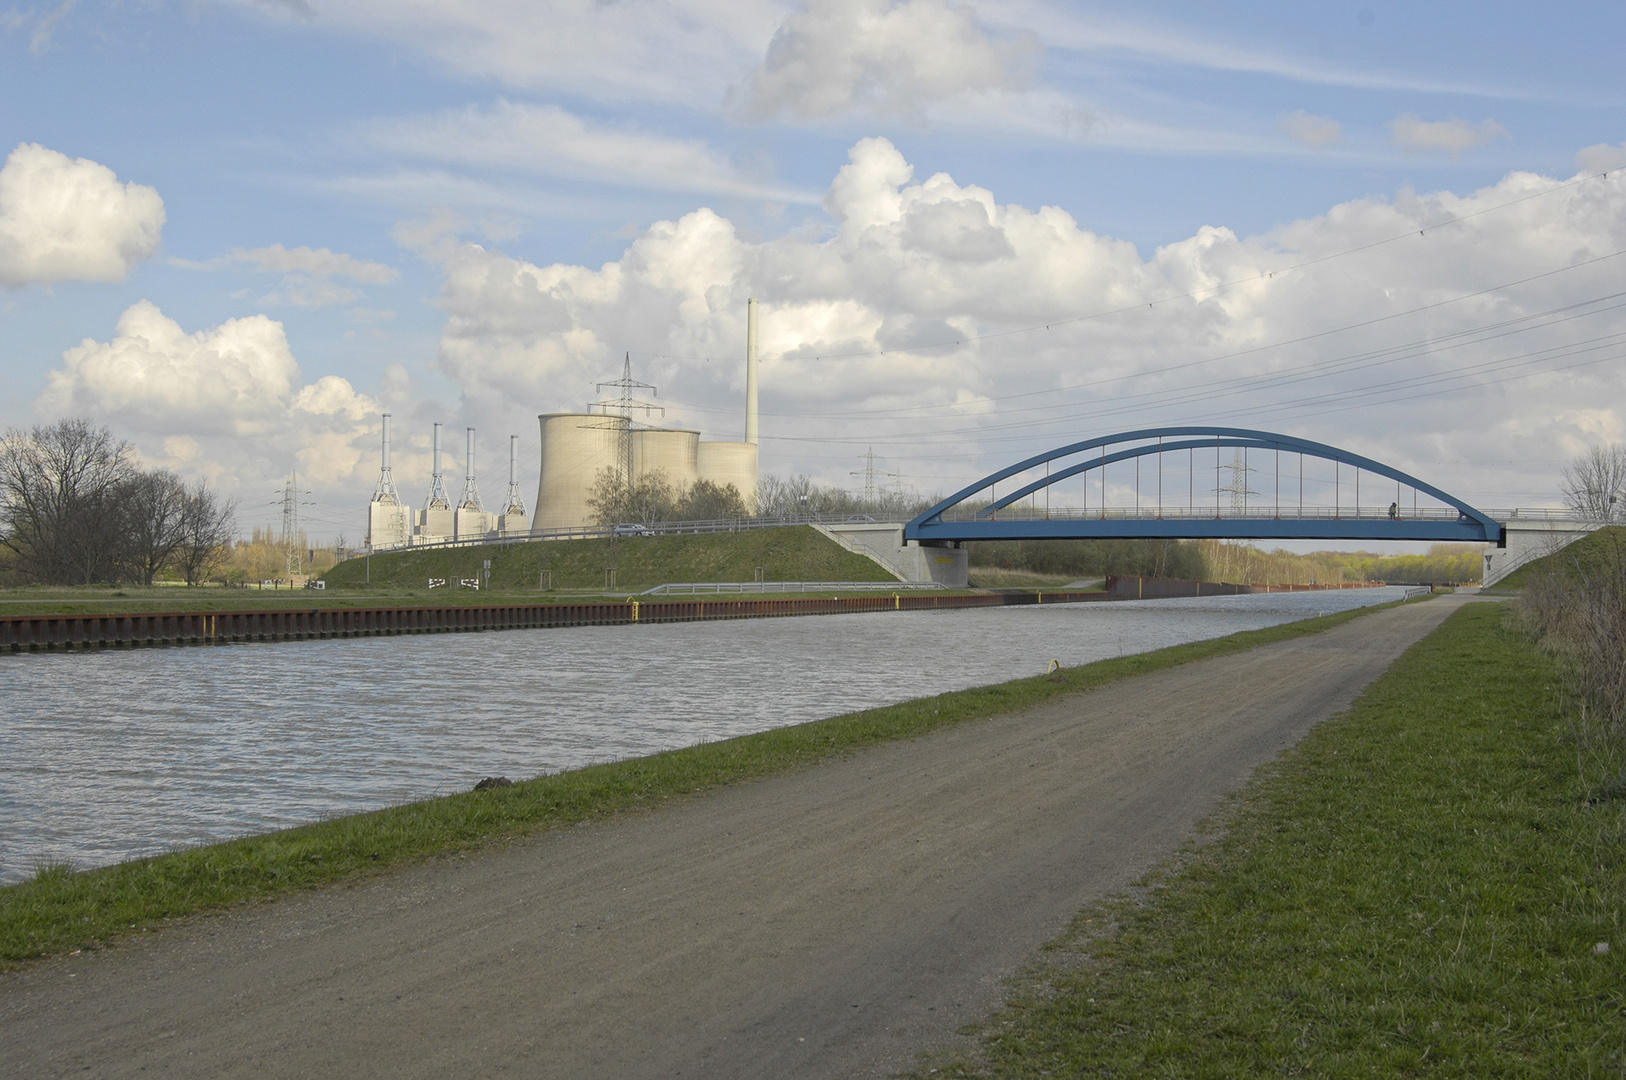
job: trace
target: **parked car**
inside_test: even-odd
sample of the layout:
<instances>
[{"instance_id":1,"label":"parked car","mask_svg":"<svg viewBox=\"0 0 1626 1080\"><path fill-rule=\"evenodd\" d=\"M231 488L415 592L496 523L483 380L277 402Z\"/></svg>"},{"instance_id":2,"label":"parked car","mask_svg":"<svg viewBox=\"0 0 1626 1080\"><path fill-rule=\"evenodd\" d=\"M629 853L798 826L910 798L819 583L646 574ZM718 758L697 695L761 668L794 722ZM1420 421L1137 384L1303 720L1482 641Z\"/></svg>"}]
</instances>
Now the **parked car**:
<instances>
[{"instance_id":1,"label":"parked car","mask_svg":"<svg viewBox=\"0 0 1626 1080\"><path fill-rule=\"evenodd\" d=\"M643 524L635 523L624 523L613 526L612 535L617 538L650 536L654 535L653 530Z\"/></svg>"}]
</instances>

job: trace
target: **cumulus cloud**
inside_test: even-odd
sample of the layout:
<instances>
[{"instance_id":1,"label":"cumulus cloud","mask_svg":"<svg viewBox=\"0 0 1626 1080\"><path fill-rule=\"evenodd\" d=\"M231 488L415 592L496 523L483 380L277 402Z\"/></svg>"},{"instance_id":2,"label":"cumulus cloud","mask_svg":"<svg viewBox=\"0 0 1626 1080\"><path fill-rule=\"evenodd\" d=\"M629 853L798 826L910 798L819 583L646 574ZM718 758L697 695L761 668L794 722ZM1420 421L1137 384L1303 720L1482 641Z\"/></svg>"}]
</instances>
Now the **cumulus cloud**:
<instances>
[{"instance_id":1,"label":"cumulus cloud","mask_svg":"<svg viewBox=\"0 0 1626 1080\"><path fill-rule=\"evenodd\" d=\"M1498 139L1511 137L1506 128L1495 120L1487 119L1476 124L1453 116L1443 121L1425 121L1414 114L1403 114L1390 123L1393 145L1405 150L1420 152L1443 152L1455 155Z\"/></svg>"},{"instance_id":2,"label":"cumulus cloud","mask_svg":"<svg viewBox=\"0 0 1626 1080\"><path fill-rule=\"evenodd\" d=\"M262 315L234 319L191 334L145 299L125 310L108 342L87 339L64 353L62 366L48 375L46 389L35 405L40 416L90 416L136 434L138 445L162 446L164 457L182 464L207 459L215 470L241 481L258 482L296 465L315 482L334 483L354 478L371 456L355 442L372 432L378 404L331 374L305 384L281 324Z\"/></svg>"},{"instance_id":3,"label":"cumulus cloud","mask_svg":"<svg viewBox=\"0 0 1626 1080\"><path fill-rule=\"evenodd\" d=\"M88 159L73 159L37 144L27 143L15 147L0 170L0 287L64 281L122 281L136 261L152 255L158 248L165 219L164 204L154 188L134 183L121 183L110 168Z\"/></svg>"},{"instance_id":4,"label":"cumulus cloud","mask_svg":"<svg viewBox=\"0 0 1626 1080\"><path fill-rule=\"evenodd\" d=\"M785 115L804 120L816 120L854 111L911 115L959 93L1010 89L1026 84L1039 52L1035 37L1025 33L997 42L976 21L970 8L937 0L808 0L806 9L787 20L775 34L761 66L752 75L740 109L748 117L763 119Z\"/></svg>"},{"instance_id":5,"label":"cumulus cloud","mask_svg":"<svg viewBox=\"0 0 1626 1080\"><path fill-rule=\"evenodd\" d=\"M1310 114L1301 109L1282 117L1277 127L1294 141L1313 149L1320 150L1340 143L1343 138L1342 124L1329 118Z\"/></svg>"},{"instance_id":6,"label":"cumulus cloud","mask_svg":"<svg viewBox=\"0 0 1626 1080\"><path fill-rule=\"evenodd\" d=\"M737 438L745 299L762 300L764 469L808 471L839 483L871 444L922 489L946 488L1001 463L1087 433L1158 423L1220 421L1300 433L1351 447L1470 493L1551 486L1539 463L1563 460L1576 409L1595 410L1586 430L1621 422L1626 373L1626 317L1608 303L1542 314L1612 293L1608 255L1626 248L1626 176L1574 186L1523 172L1472 194L1410 192L1349 202L1254 238L1212 225L1150 253L1091 230L1059 206L1023 207L941 173L922 178L887 139L859 141L825 195L826 227L753 240L704 207L641 232L617 259L597 267L529 262L475 243L436 248L446 270L439 366L462 387L465 408L521 429L536 412L579 409L630 348L636 377L659 385L670 421ZM1480 331L1513 320L1515 332Z\"/></svg>"},{"instance_id":7,"label":"cumulus cloud","mask_svg":"<svg viewBox=\"0 0 1626 1080\"><path fill-rule=\"evenodd\" d=\"M370 124L362 136L383 150L410 157L460 166L580 179L660 190L712 193L797 202L817 202L817 197L747 175L700 140L674 138L633 129L596 126L559 107L500 101L489 107L476 106Z\"/></svg>"}]
</instances>

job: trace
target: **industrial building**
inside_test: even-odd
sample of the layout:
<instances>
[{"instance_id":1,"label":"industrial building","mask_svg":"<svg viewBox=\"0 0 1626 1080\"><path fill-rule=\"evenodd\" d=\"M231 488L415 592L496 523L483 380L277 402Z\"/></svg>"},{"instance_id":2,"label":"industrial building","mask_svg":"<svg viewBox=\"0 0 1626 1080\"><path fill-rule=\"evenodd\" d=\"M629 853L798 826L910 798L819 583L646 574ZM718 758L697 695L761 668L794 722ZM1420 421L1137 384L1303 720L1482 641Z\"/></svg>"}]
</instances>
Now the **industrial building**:
<instances>
[{"instance_id":1,"label":"industrial building","mask_svg":"<svg viewBox=\"0 0 1626 1080\"><path fill-rule=\"evenodd\" d=\"M433 470L430 493L423 510L414 512L400 501L393 479L390 453L390 414L383 414L382 471L369 507L368 544L374 551L454 540L489 540L530 534L530 520L520 494L517 473L517 435L510 437L509 489L502 511L487 512L480 501L476 477L476 431L473 427L466 429L466 466L463 492L455 507L446 494L442 464L441 423L433 424Z\"/></svg>"},{"instance_id":2,"label":"industrial building","mask_svg":"<svg viewBox=\"0 0 1626 1080\"><path fill-rule=\"evenodd\" d=\"M532 529L539 534L597 524L590 503L600 475L608 469L633 481L660 471L675 490L684 491L703 479L719 486L734 485L749 511L754 512L758 474L758 413L757 300L750 299L747 320L745 440L741 441L702 441L698 431L647 426L634 422L635 412L649 416L660 407L633 397L636 390L655 388L631 380L629 361L621 380L599 386L620 389L619 396L596 403L585 412L539 415L541 451L540 477Z\"/></svg>"},{"instance_id":3,"label":"industrial building","mask_svg":"<svg viewBox=\"0 0 1626 1080\"><path fill-rule=\"evenodd\" d=\"M656 389L631 379L629 358L620 380L599 385L619 389L619 395L591 404L585 412L540 414L540 475L534 519L527 515L517 482L517 435L510 438L509 492L501 512L487 512L480 503L475 474L475 429L467 428L465 486L455 506L446 492L442 467L441 423L434 423L432 482L423 510L414 511L400 501L393 479L390 458L390 414L383 414L382 472L369 507L368 543L376 550L460 540L493 540L529 535L541 536L597 524L590 504L601 475L608 469L633 483L659 472L680 493L702 480L737 489L748 510L754 513L758 475L758 301L750 299L747 322L745 439L741 441L702 441L697 430L653 426L633 420L635 412L647 417L662 411L659 406L636 399L635 391Z\"/></svg>"}]
</instances>

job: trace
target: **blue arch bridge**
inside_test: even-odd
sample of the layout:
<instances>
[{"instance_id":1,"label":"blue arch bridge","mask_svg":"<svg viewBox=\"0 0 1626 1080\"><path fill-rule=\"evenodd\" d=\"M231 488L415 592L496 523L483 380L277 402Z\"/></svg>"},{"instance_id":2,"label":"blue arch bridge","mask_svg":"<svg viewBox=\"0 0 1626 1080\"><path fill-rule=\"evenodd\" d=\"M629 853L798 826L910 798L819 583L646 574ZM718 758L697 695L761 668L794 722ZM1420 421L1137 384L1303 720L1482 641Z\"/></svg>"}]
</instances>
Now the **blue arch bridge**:
<instances>
[{"instance_id":1,"label":"blue arch bridge","mask_svg":"<svg viewBox=\"0 0 1626 1080\"><path fill-rule=\"evenodd\" d=\"M924 549L956 547L967 541L1051 539L1180 539L1430 541L1486 544L1484 584L1492 584L1530 559L1555 549L1597 527L1598 523L1548 509L1482 511L1462 499L1382 462L1330 445L1271 432L1214 426L1176 426L1139 429L1068 444L1013 464L972 483L904 524L899 537L905 546ZM958 563L958 574L964 574L963 559L922 559L920 563ZM1051 498L1056 485L1066 485L1067 506ZM1258 491L1250 486L1250 474L1268 474Z\"/></svg>"}]
</instances>

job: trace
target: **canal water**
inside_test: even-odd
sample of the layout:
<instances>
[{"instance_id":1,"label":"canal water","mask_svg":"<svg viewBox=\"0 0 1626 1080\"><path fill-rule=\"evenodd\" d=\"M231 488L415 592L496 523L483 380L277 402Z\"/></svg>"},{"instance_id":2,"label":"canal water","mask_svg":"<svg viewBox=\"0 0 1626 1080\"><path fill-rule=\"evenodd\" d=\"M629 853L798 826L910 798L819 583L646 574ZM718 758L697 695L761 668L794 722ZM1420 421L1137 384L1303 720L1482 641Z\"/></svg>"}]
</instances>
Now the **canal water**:
<instances>
[{"instance_id":1,"label":"canal water","mask_svg":"<svg viewBox=\"0 0 1626 1080\"><path fill-rule=\"evenodd\" d=\"M78 653L36 653L0 656L0 883L16 882L52 861L84 868L469 788L483 776L529 777L595 762L636 756L947 691L1043 673L1052 658L1068 666L1400 598L1404 589L1347 591L437 635Z\"/></svg>"}]
</instances>

